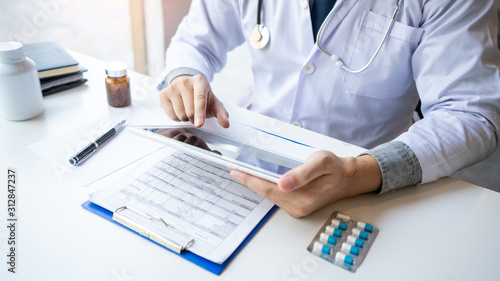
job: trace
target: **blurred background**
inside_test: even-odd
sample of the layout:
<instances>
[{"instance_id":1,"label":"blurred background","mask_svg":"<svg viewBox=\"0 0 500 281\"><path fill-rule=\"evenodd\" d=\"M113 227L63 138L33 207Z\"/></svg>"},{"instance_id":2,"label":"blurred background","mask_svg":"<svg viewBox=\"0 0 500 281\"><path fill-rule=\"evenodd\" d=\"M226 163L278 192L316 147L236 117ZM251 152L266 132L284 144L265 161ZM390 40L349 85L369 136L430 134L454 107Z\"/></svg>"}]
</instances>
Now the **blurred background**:
<instances>
[{"instance_id":1,"label":"blurred background","mask_svg":"<svg viewBox=\"0 0 500 281\"><path fill-rule=\"evenodd\" d=\"M127 63L130 69L160 79L165 59L165 51L180 22L188 10L191 0L32 0L0 0L0 42L9 41L17 41L23 44L49 40L54 40L67 49L79 52L106 61L119 61ZM246 94L253 80L247 46L240 46L229 54L226 67L219 74L215 75L212 85L213 90L224 103L235 103L241 95ZM500 148L496 154L487 161L460 172L456 177L486 187L500 191L499 175L500 167ZM228 88L238 90L228 92ZM500 8L499 0L496 5ZM231 82L231 87L226 86Z\"/></svg>"},{"instance_id":2,"label":"blurred background","mask_svg":"<svg viewBox=\"0 0 500 281\"><path fill-rule=\"evenodd\" d=\"M149 73L154 74L163 67L164 51L183 16L187 13L191 1L181 0L104 0L24 0L18 1L0 0L1 5L0 16L0 41L17 41L24 43L48 40L54 40L60 43L63 47L83 53L104 60L116 60L126 62L130 68L142 73Z\"/></svg>"},{"instance_id":3,"label":"blurred background","mask_svg":"<svg viewBox=\"0 0 500 281\"><path fill-rule=\"evenodd\" d=\"M49 40L54 40L67 49L75 51L106 61L118 61L125 62L132 70L149 75L155 78L159 78L164 67L165 61L165 51L180 22L188 11L191 0L35 0L0 0L0 42L11 41L17 41L23 44ZM220 89L219 93L225 101L235 103L240 95L237 93L224 91L224 81L232 83L242 94L248 92L248 87L253 81L247 47L242 45L229 54L226 68L219 74L214 77L213 89Z\"/></svg>"}]
</instances>

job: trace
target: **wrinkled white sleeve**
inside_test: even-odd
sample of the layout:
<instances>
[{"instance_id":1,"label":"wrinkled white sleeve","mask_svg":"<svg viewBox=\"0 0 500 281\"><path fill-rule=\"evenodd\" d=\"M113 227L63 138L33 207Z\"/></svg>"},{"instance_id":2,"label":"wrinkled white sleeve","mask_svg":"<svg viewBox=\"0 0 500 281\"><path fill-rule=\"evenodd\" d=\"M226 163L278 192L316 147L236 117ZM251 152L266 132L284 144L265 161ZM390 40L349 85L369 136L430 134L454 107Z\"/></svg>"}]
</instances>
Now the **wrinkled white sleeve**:
<instances>
[{"instance_id":1,"label":"wrinkled white sleeve","mask_svg":"<svg viewBox=\"0 0 500 281\"><path fill-rule=\"evenodd\" d=\"M193 69L204 75L211 82L214 73L220 71L226 62L227 52L242 44L245 39L242 33L240 23L240 13L237 1L231 0L221 0L213 1L193 0L188 14L182 21L176 33L172 39L166 54L166 66L165 73L178 73L182 74L182 69Z\"/></svg>"},{"instance_id":2,"label":"wrinkled white sleeve","mask_svg":"<svg viewBox=\"0 0 500 281\"><path fill-rule=\"evenodd\" d=\"M420 45L416 50L412 59L414 77L422 103L423 119L417 122L405 133L395 139L406 144L415 152L422 168L422 183L430 182L452 174L456 171L484 159L494 152L497 145L499 132L500 83L499 64L499 53L496 40L497 28L496 4L493 0L485 1L456 1L452 0L434 1L428 0L423 5L424 16L421 25L424 30Z\"/></svg>"}]
</instances>

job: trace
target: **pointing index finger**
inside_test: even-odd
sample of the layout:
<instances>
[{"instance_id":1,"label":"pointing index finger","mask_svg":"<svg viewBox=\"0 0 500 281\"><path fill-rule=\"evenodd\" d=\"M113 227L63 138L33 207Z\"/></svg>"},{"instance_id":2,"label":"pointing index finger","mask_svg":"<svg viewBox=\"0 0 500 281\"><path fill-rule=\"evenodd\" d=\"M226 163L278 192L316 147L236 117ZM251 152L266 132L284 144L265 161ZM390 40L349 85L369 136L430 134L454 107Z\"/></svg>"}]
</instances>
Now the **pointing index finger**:
<instances>
[{"instance_id":1,"label":"pointing index finger","mask_svg":"<svg viewBox=\"0 0 500 281\"><path fill-rule=\"evenodd\" d=\"M201 127L204 123L206 116L207 104L208 94L210 90L208 83L203 79L196 79L193 85L194 105L194 125L197 127Z\"/></svg>"}]
</instances>

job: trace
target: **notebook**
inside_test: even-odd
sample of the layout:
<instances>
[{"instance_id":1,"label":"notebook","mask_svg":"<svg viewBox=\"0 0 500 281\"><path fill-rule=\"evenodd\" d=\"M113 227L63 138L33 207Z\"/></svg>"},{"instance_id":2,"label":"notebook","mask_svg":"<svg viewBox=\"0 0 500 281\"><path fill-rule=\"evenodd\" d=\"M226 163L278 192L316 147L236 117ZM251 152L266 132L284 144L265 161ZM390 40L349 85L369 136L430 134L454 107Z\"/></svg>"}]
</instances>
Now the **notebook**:
<instances>
[{"instance_id":1,"label":"notebook","mask_svg":"<svg viewBox=\"0 0 500 281\"><path fill-rule=\"evenodd\" d=\"M40 79L45 78L72 73L75 73L79 71L78 65L78 61L71 56L68 52L57 43L53 41L45 41L36 43L26 44L23 46L26 56L34 61L37 67L38 73Z\"/></svg>"}]
</instances>

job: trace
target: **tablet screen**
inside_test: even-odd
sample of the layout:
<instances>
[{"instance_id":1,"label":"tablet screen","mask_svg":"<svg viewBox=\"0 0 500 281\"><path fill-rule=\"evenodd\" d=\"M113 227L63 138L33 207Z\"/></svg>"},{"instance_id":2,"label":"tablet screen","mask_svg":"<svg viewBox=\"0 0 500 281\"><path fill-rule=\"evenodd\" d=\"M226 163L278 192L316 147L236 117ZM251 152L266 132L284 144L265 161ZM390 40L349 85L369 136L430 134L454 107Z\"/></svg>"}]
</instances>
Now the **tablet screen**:
<instances>
[{"instance_id":1,"label":"tablet screen","mask_svg":"<svg viewBox=\"0 0 500 281\"><path fill-rule=\"evenodd\" d=\"M234 138L192 126L176 125L171 126L153 127L131 127L134 129L139 130L144 134L152 136L154 135L154 139L162 141L186 152L196 152L197 156L208 158L232 168L238 169L243 167L242 171L261 177L263 172L273 179L262 177L275 183L279 177L287 171L302 164L299 160L274 152L262 147L239 141Z\"/></svg>"}]
</instances>

